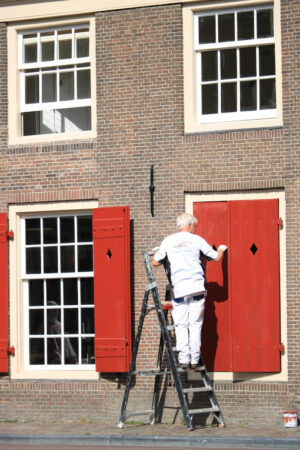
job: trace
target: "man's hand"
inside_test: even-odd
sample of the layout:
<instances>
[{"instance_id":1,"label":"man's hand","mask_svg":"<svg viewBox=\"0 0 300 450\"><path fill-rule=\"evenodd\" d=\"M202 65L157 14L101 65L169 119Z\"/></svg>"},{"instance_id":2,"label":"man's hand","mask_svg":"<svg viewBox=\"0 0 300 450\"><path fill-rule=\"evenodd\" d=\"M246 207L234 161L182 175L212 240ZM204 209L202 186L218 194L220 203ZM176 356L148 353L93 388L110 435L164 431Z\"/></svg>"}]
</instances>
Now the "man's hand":
<instances>
[{"instance_id":1,"label":"man's hand","mask_svg":"<svg viewBox=\"0 0 300 450\"><path fill-rule=\"evenodd\" d=\"M224 252L226 251L228 247L227 246L222 244L223 245L221 245L217 248L221 250Z\"/></svg>"},{"instance_id":2,"label":"man's hand","mask_svg":"<svg viewBox=\"0 0 300 450\"><path fill-rule=\"evenodd\" d=\"M217 250L218 256L213 260L216 262L220 261L222 258L224 253L227 249L227 246L222 244L222 245L219 246Z\"/></svg>"}]
</instances>

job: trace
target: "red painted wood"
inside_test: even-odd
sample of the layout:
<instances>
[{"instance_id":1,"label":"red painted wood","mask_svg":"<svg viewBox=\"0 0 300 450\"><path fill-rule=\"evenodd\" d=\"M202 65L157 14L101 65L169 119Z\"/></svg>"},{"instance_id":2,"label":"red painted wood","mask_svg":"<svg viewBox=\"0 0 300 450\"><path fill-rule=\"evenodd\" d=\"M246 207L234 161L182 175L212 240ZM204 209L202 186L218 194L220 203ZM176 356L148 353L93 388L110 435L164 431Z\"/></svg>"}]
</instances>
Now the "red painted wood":
<instances>
[{"instance_id":1,"label":"red painted wood","mask_svg":"<svg viewBox=\"0 0 300 450\"><path fill-rule=\"evenodd\" d=\"M251 201L231 201L231 244L230 248L231 262L232 292L232 318L233 362L233 372L280 372L280 320L279 297L279 261L278 218L278 200L255 200ZM253 244L257 249L254 255L250 250Z\"/></svg>"},{"instance_id":2,"label":"red painted wood","mask_svg":"<svg viewBox=\"0 0 300 450\"><path fill-rule=\"evenodd\" d=\"M205 268L208 293L205 308L205 318L202 333L202 346L201 350L203 358L209 371L232 371L231 316L231 301L229 296L228 275L228 261L226 253L222 263L206 262L205 258L202 259ZM221 244L229 245L229 241L230 237L229 232L229 206L228 202L200 202L194 204L194 214L198 219L198 223L196 229L196 233L203 237L210 245L217 247Z\"/></svg>"},{"instance_id":3,"label":"red painted wood","mask_svg":"<svg viewBox=\"0 0 300 450\"><path fill-rule=\"evenodd\" d=\"M128 372L131 358L131 311L130 288L130 234L129 207L112 207L110 208L100 208L93 210L94 267L94 292L95 314L95 348L96 368L97 372Z\"/></svg>"},{"instance_id":4,"label":"red painted wood","mask_svg":"<svg viewBox=\"0 0 300 450\"><path fill-rule=\"evenodd\" d=\"M0 213L0 282L0 372L8 373L8 272L7 267L8 263L7 256L7 217L6 213Z\"/></svg>"},{"instance_id":5,"label":"red painted wood","mask_svg":"<svg viewBox=\"0 0 300 450\"><path fill-rule=\"evenodd\" d=\"M222 265L211 262L207 264L206 276L208 285L208 293L202 337L202 353L209 370L241 372L280 372L280 313L279 290L279 246L278 223L278 199L274 200L265 200L194 203L194 214L200 221L195 231L202 236L212 245L227 244L229 248ZM254 255L250 250L253 244L257 249Z\"/></svg>"}]
</instances>

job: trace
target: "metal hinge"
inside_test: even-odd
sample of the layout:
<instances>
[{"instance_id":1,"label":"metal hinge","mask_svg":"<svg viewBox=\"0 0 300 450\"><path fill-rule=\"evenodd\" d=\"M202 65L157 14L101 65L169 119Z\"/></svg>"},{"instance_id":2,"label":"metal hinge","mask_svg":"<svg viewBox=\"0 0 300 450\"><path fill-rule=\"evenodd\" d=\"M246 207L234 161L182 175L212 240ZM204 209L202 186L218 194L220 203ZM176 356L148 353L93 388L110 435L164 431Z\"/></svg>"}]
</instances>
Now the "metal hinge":
<instances>
[{"instance_id":1,"label":"metal hinge","mask_svg":"<svg viewBox=\"0 0 300 450\"><path fill-rule=\"evenodd\" d=\"M283 228L283 219L282 218L278 218L277 223L277 224L279 228Z\"/></svg>"},{"instance_id":2,"label":"metal hinge","mask_svg":"<svg viewBox=\"0 0 300 450\"><path fill-rule=\"evenodd\" d=\"M5 242L9 239L13 239L14 237L14 233L11 229L10 231L6 231L0 232L0 242Z\"/></svg>"}]
</instances>

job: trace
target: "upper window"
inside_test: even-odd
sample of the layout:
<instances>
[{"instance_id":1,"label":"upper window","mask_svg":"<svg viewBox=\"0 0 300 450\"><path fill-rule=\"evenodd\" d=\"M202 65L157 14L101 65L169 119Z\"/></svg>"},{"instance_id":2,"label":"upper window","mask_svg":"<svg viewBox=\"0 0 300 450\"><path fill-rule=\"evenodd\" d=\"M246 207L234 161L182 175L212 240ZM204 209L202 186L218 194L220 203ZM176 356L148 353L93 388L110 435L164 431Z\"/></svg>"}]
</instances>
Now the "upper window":
<instances>
[{"instance_id":1,"label":"upper window","mask_svg":"<svg viewBox=\"0 0 300 450\"><path fill-rule=\"evenodd\" d=\"M278 117L278 110L276 60L277 56L275 44L274 9L273 5L266 5L231 10L193 11L193 59L195 79L191 85L195 87L193 94L194 109L186 103L186 107L194 110L194 124L208 126L214 124L239 122L243 121L243 128L246 121L273 119ZM186 67L185 78L190 76ZM192 112L187 113L192 118Z\"/></svg>"},{"instance_id":2,"label":"upper window","mask_svg":"<svg viewBox=\"0 0 300 450\"><path fill-rule=\"evenodd\" d=\"M22 136L62 133L68 133L91 130L91 81L90 58L90 38L89 25L84 24L73 26L52 28L19 33L19 65L21 89L21 132Z\"/></svg>"}]
</instances>

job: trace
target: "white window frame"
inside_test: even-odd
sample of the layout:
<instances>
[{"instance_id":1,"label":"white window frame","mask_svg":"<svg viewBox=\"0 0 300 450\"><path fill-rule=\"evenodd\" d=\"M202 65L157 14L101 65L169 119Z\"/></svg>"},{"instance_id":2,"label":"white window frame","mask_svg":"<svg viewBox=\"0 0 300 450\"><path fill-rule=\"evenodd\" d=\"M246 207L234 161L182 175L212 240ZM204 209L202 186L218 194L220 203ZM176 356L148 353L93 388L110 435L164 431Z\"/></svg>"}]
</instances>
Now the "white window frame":
<instances>
[{"instance_id":1,"label":"white window frame","mask_svg":"<svg viewBox=\"0 0 300 450\"><path fill-rule=\"evenodd\" d=\"M14 239L9 242L10 265L9 276L9 305L11 313L10 316L10 344L15 347L15 357L11 358L11 379L70 379L95 380L99 379L99 375L96 371L94 365L87 365L83 364L74 366L70 365L60 366L33 366L28 364L28 354L24 337L28 335L28 313L26 309L26 305L28 300L24 286L23 276L26 284L26 277L22 270L22 261L24 262L24 252L22 249L22 231L22 219L26 217L34 217L60 215L64 216L71 215L84 215L91 214L93 209L98 207L98 201L85 201L81 202L72 202L52 203L25 205L13 205L9 207L9 228L14 231ZM90 275L90 272L80 272L80 277ZM47 274L47 278L51 278L51 274ZM69 277L75 274L70 272ZM56 274L52 276L57 278ZM32 279L32 275L28 276Z\"/></svg>"},{"instance_id":2,"label":"white window frame","mask_svg":"<svg viewBox=\"0 0 300 450\"><path fill-rule=\"evenodd\" d=\"M211 6L197 4L183 7L183 31L184 53L184 125L186 133L196 133L200 132L255 128L275 126L282 126L282 105L281 82L281 61L280 38L280 0L269 1L263 0L246 0L234 2L212 2ZM276 96L276 109L214 114L201 115L201 96L199 78L201 72L199 52L204 49L218 51L228 48L240 48L248 46L266 45L275 44L275 74ZM241 40L239 41L200 45L197 41L198 31L198 15L208 15L224 13L254 10L268 7L273 7L274 29L274 37L262 39ZM220 73L217 82L220 90ZM220 103L220 94L217 99ZM257 79L266 77L254 77ZM251 78L243 78L244 81ZM232 81L226 79L226 82Z\"/></svg>"},{"instance_id":3,"label":"white window frame","mask_svg":"<svg viewBox=\"0 0 300 450\"><path fill-rule=\"evenodd\" d=\"M9 106L8 110L9 142L10 145L40 142L48 142L78 139L82 140L96 137L96 95L95 44L95 18L82 18L84 19L68 20L68 19L52 22L41 22L34 24L21 24L8 26L8 78ZM41 69L49 66L49 61L33 63L23 63L22 55L23 57L22 36L24 35L36 32L41 33L51 30L60 30L69 29L73 27L80 28L89 28L89 32L90 50L89 57L79 58L75 58L74 49L72 58L59 60L55 59L53 63L54 71L73 71L75 77L78 70L84 70L88 67L83 67L79 69L69 68L64 68L64 66L90 64L90 85L91 93L89 99L77 99L66 101L49 102L29 104L25 104L25 77L24 70L27 69L35 70L41 77ZM79 107L91 107L91 130L82 131L78 130L66 132L58 132L46 134L39 134L27 136L22 136L22 118L21 116L23 112L52 110L74 108ZM57 44L55 44L55 50L57 56ZM60 92L57 85L57 95ZM74 89L76 94L76 83ZM40 92L42 88L40 82Z\"/></svg>"}]
</instances>

